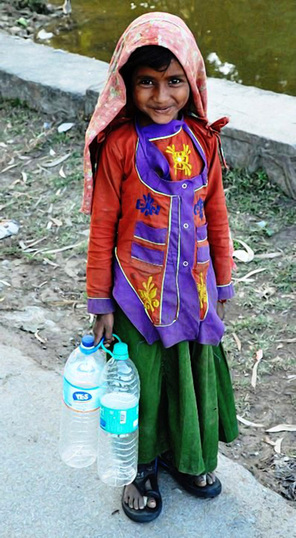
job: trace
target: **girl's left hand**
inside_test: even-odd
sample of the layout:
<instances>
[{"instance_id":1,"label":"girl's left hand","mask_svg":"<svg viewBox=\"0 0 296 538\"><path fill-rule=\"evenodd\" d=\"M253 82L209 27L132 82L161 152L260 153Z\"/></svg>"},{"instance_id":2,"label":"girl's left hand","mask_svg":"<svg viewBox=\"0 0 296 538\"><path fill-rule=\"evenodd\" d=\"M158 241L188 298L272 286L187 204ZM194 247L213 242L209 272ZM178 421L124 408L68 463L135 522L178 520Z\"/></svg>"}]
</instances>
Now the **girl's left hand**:
<instances>
[{"instance_id":1,"label":"girl's left hand","mask_svg":"<svg viewBox=\"0 0 296 538\"><path fill-rule=\"evenodd\" d=\"M217 302L217 308L216 310L218 315L221 320L224 320L225 314L225 303Z\"/></svg>"}]
</instances>

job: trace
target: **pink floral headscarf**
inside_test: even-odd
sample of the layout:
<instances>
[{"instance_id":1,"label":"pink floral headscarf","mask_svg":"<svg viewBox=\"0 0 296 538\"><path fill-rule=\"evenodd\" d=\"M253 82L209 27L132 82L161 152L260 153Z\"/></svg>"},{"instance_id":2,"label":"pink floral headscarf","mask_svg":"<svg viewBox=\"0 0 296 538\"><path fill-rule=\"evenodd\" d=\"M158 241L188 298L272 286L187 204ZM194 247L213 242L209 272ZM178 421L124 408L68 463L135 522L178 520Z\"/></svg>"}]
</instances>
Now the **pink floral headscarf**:
<instances>
[{"instance_id":1,"label":"pink floral headscarf","mask_svg":"<svg viewBox=\"0 0 296 538\"><path fill-rule=\"evenodd\" d=\"M94 182L90 151L90 144L115 118L119 116L126 104L126 88L122 77L119 71L126 62L131 54L136 48L148 45L155 45L162 46L170 50L177 58L186 73L191 89L193 100L198 116L206 120L207 116L207 103L206 76L204 62L193 35L187 26L179 17L164 12L154 12L140 16L131 23L119 39L110 63L107 80L104 89L100 95L93 115L86 133L84 156L84 196L81 210L88 215L91 211Z\"/></svg>"}]
</instances>

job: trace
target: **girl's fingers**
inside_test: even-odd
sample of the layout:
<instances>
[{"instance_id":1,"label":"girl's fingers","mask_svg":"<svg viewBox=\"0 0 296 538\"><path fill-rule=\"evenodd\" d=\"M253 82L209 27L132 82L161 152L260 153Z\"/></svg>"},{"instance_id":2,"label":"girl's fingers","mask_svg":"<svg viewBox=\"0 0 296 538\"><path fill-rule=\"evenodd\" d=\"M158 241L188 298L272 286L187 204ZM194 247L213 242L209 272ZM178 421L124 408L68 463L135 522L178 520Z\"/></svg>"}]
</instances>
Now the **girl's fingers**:
<instances>
[{"instance_id":1,"label":"girl's fingers","mask_svg":"<svg viewBox=\"0 0 296 538\"><path fill-rule=\"evenodd\" d=\"M104 345L108 348L114 339L112 335L113 327L113 319L114 319L112 314L102 314L97 316L93 327L93 331L95 338L95 346L99 343L104 335Z\"/></svg>"},{"instance_id":2,"label":"girl's fingers","mask_svg":"<svg viewBox=\"0 0 296 538\"><path fill-rule=\"evenodd\" d=\"M95 346L99 343L102 338L103 334L102 331L98 332L95 331L95 329L93 330L95 338L94 344Z\"/></svg>"}]
</instances>

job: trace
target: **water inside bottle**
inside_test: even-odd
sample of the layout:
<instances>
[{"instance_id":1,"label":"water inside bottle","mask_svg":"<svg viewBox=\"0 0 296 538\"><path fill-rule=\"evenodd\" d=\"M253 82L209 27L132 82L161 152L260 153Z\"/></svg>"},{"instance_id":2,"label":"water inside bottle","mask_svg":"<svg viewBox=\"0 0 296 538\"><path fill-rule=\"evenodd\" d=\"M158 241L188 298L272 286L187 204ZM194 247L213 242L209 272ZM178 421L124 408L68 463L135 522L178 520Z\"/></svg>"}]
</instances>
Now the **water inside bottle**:
<instances>
[{"instance_id":1,"label":"water inside bottle","mask_svg":"<svg viewBox=\"0 0 296 538\"><path fill-rule=\"evenodd\" d=\"M127 409L135 407L139 401L135 395L125 392L114 391L114 392L104 394L101 398L101 404L108 408L115 409Z\"/></svg>"}]
</instances>

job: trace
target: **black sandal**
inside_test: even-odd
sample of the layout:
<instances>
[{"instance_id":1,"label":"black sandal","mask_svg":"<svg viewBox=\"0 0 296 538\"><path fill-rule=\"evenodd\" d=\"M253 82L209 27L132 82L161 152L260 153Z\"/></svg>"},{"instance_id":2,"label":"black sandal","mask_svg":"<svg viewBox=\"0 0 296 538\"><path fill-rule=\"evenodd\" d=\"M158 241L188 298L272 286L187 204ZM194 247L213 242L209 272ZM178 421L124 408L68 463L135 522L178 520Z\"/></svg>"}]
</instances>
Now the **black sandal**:
<instances>
[{"instance_id":1,"label":"black sandal","mask_svg":"<svg viewBox=\"0 0 296 538\"><path fill-rule=\"evenodd\" d=\"M195 496L201 498L213 498L219 495L222 490L222 486L220 481L215 475L215 480L213 484L209 484L205 486L198 486L195 481L195 476L190 474L182 473L173 465L172 457L170 453L166 452L159 457L159 464L181 485L186 491Z\"/></svg>"},{"instance_id":2,"label":"black sandal","mask_svg":"<svg viewBox=\"0 0 296 538\"><path fill-rule=\"evenodd\" d=\"M162 509L162 499L159 491L157 479L158 463L157 465L157 459L149 464L142 464L138 465L138 472L136 478L132 483L137 489L141 496L144 496L155 499L156 503L156 508L151 508L146 505L143 509L138 509L130 508L129 505L124 502L124 493L126 486L124 488L122 498L122 508L126 515L132 520L139 523L143 523L152 521L158 517ZM149 479L151 484L151 489L146 489L145 485Z\"/></svg>"}]
</instances>

